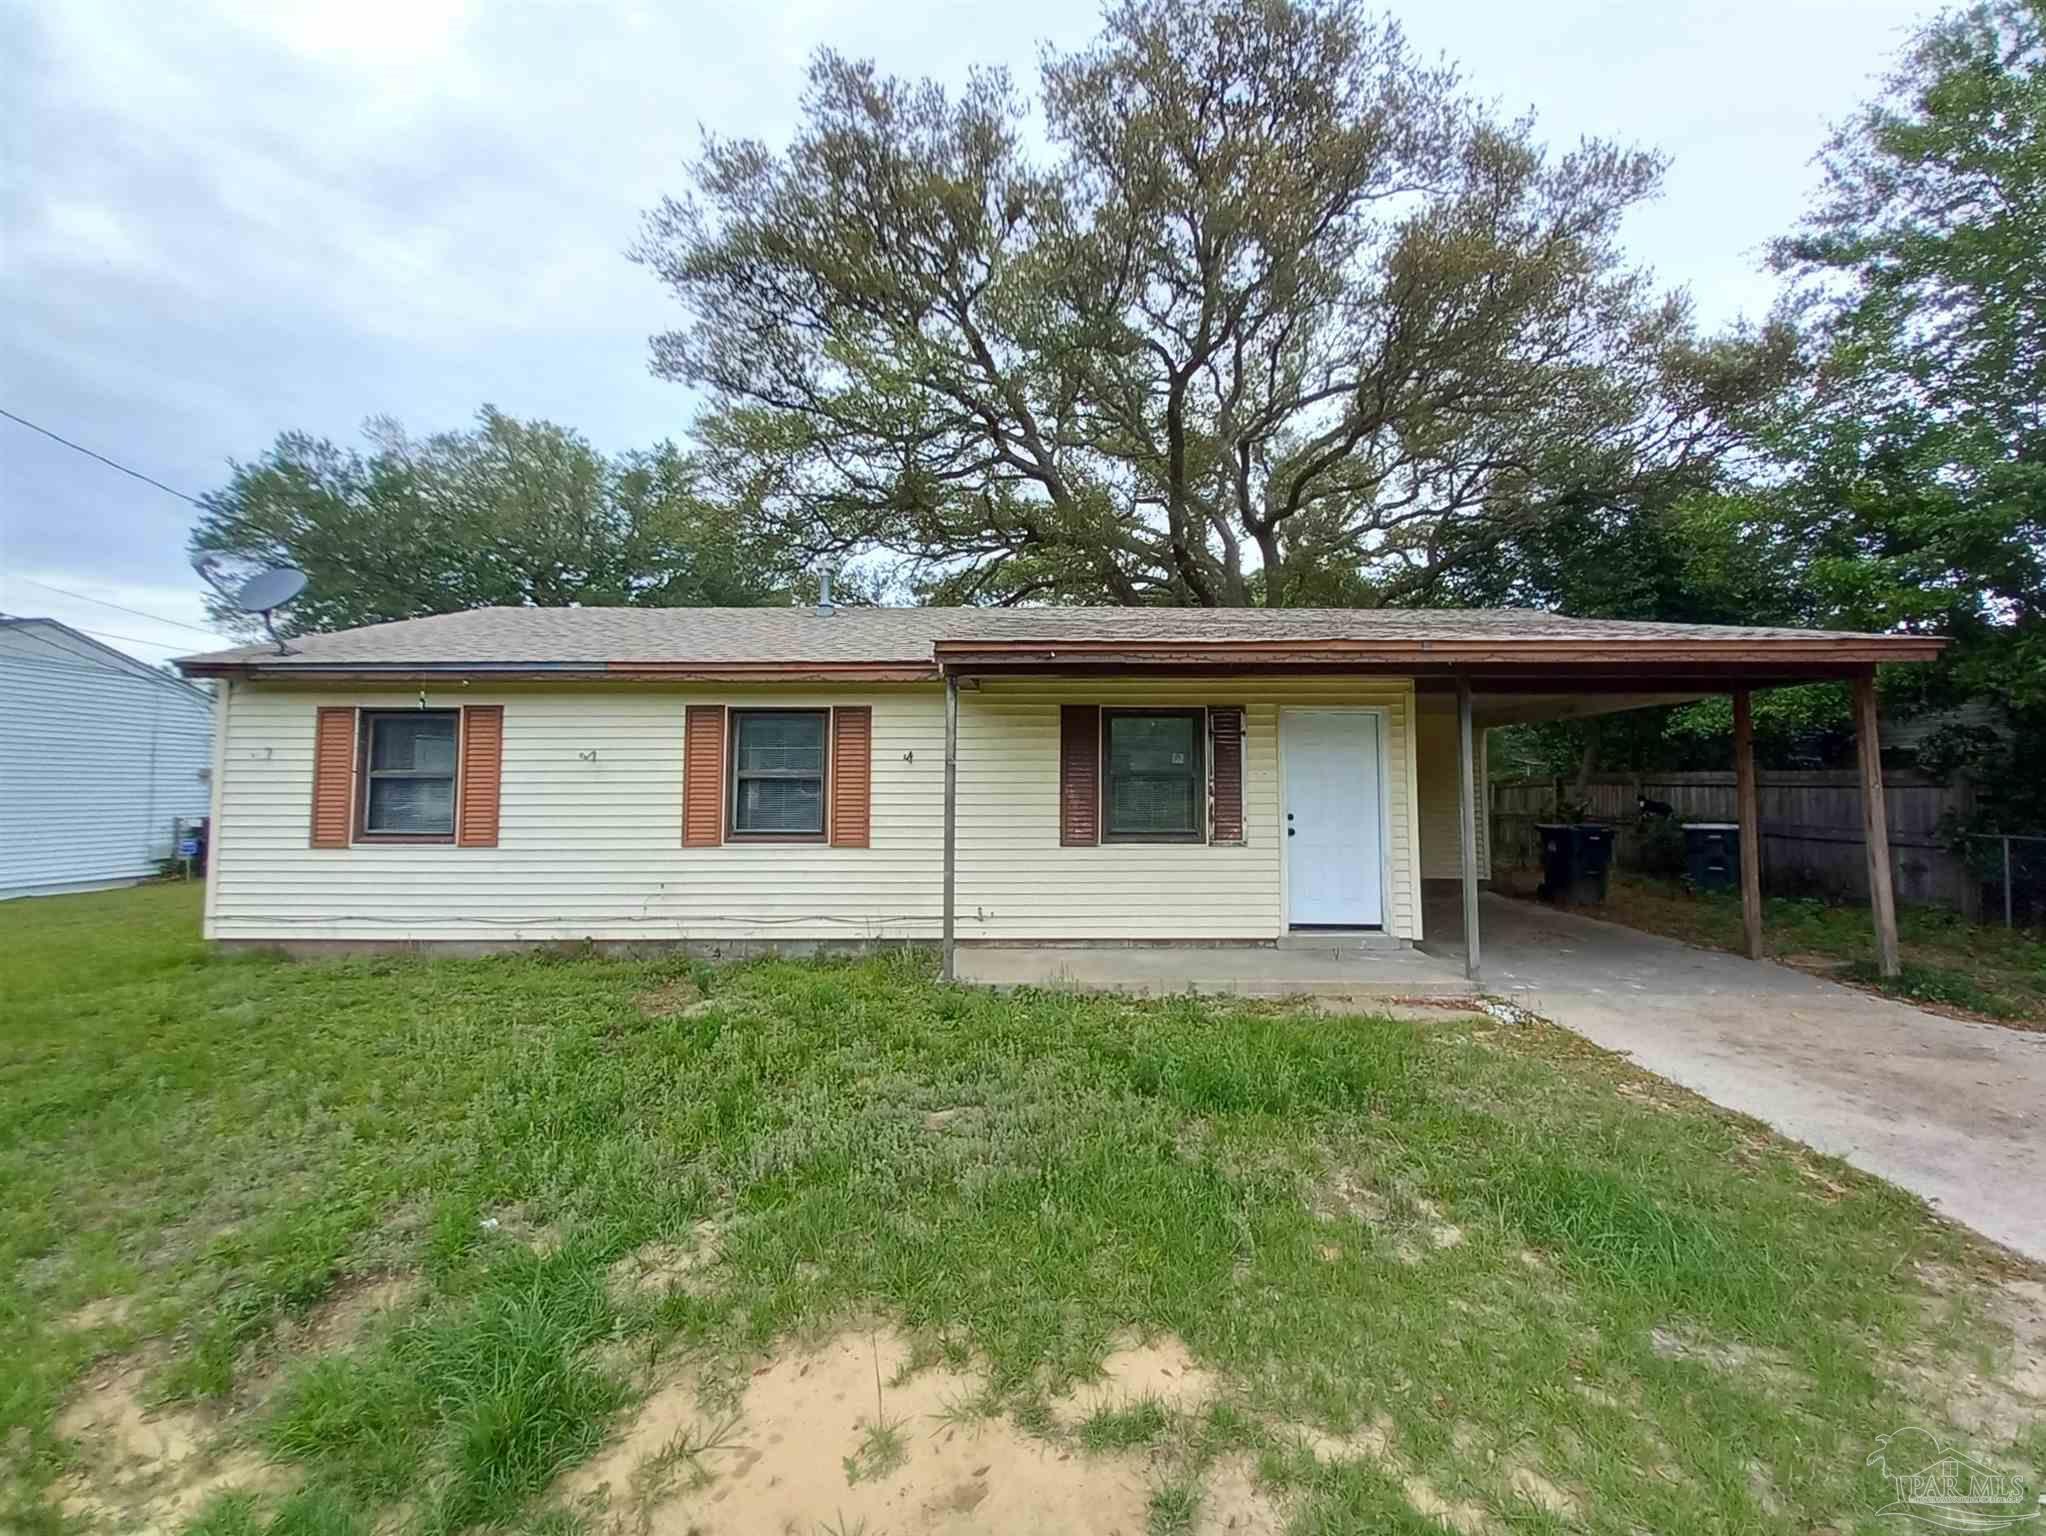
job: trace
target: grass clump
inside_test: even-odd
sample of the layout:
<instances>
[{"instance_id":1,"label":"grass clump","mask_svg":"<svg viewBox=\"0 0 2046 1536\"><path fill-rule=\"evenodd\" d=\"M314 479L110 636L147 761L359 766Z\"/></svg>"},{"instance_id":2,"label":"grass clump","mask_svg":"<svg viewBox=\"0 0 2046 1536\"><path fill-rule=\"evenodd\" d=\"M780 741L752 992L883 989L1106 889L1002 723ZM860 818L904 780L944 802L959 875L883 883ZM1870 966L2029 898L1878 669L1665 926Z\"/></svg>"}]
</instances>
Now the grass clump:
<instances>
[{"instance_id":1,"label":"grass clump","mask_svg":"<svg viewBox=\"0 0 2046 1536\"><path fill-rule=\"evenodd\" d=\"M2015 1021L2029 1018L2034 1010L2020 999L1984 987L1974 974L1954 967L1917 961L1903 962L1896 977L1884 977L1874 960L1858 959L1843 967L1842 976L1901 999L1950 1007L1999 1019Z\"/></svg>"},{"instance_id":2,"label":"grass clump","mask_svg":"<svg viewBox=\"0 0 2046 1536\"><path fill-rule=\"evenodd\" d=\"M1092 1452L1119 1451L1156 1442L1166 1434L1171 1422L1166 1406L1156 1398L1145 1397L1121 1406L1104 1406L1096 1410L1078 1425L1077 1435L1082 1446Z\"/></svg>"}]
</instances>

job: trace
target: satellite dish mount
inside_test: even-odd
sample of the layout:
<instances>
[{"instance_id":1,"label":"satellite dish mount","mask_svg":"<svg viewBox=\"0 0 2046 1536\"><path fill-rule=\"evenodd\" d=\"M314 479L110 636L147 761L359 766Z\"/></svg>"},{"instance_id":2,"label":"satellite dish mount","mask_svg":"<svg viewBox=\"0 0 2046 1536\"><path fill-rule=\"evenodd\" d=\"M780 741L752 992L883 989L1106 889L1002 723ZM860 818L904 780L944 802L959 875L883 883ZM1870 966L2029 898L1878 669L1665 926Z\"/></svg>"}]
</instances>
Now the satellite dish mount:
<instances>
[{"instance_id":1,"label":"satellite dish mount","mask_svg":"<svg viewBox=\"0 0 2046 1536\"><path fill-rule=\"evenodd\" d=\"M308 578L303 571L290 567L278 567L260 571L241 585L231 600L240 611L261 616L268 637L276 644L278 655L293 654L274 628L274 612L297 597L307 585Z\"/></svg>"}]
</instances>

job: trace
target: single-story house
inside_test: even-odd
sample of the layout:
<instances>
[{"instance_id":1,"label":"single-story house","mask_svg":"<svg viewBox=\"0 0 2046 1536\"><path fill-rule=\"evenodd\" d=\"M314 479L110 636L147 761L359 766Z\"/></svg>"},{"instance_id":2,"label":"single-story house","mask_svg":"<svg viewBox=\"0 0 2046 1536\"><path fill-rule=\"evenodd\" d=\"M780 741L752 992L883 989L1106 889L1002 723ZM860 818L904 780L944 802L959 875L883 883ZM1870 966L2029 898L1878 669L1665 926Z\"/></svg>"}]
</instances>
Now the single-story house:
<instances>
[{"instance_id":1,"label":"single-story house","mask_svg":"<svg viewBox=\"0 0 2046 1536\"><path fill-rule=\"evenodd\" d=\"M1481 732L1488 726L1735 692L1743 721L1748 689L1826 678L1857 679L1872 722L1874 666L1931 657L1940 643L1923 637L1577 620L1532 611L861 608L813 609L484 609L183 659L185 673L218 680L215 834L204 930L213 939L302 946L383 941L516 945L556 940L745 942L943 941L948 967L958 945L1277 944L1296 934L1356 933L1390 946L1422 941L1424 880L1464 882L1472 975L1477 973L1476 887L1485 874Z\"/></svg>"},{"instance_id":2,"label":"single-story house","mask_svg":"<svg viewBox=\"0 0 2046 1536\"><path fill-rule=\"evenodd\" d=\"M128 885L153 875L175 854L178 826L205 817L211 804L214 704L206 692L49 618L0 616L0 899Z\"/></svg>"}]
</instances>

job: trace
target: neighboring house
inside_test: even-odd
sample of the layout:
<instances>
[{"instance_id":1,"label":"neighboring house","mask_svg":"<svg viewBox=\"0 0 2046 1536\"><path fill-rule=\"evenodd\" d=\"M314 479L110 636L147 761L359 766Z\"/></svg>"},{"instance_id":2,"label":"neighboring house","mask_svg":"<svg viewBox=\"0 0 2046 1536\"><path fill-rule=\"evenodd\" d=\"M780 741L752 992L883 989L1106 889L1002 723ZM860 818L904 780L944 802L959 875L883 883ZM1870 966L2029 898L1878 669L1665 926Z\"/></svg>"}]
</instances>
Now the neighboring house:
<instances>
[{"instance_id":1,"label":"neighboring house","mask_svg":"<svg viewBox=\"0 0 2046 1536\"><path fill-rule=\"evenodd\" d=\"M949 903L958 941L1276 941L1296 930L1358 929L1409 943L1423 937L1422 880L1482 876L1483 844L1462 860L1460 696L1474 727L1623 708L1818 677L1868 677L1876 661L1922 659L1938 645L1918 638L1570 620L1532 611L849 609L488 609L294 639L290 655L264 647L185 659L187 674L219 678L220 768L206 934L241 941L859 940L941 938ZM948 706L956 711L956 794L947 790Z\"/></svg>"},{"instance_id":2,"label":"neighboring house","mask_svg":"<svg viewBox=\"0 0 2046 1536\"><path fill-rule=\"evenodd\" d=\"M176 820L204 817L210 809L214 702L205 692L50 619L0 617L0 899L106 887L147 878L173 855Z\"/></svg>"}]
</instances>

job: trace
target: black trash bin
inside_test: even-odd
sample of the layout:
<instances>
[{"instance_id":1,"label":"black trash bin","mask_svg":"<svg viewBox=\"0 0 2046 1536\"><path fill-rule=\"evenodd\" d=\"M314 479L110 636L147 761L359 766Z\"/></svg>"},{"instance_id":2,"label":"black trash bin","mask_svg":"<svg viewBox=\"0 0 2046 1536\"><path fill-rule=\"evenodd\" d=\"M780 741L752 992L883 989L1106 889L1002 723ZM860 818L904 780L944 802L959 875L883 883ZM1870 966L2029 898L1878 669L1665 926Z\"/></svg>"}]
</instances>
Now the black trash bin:
<instances>
[{"instance_id":1,"label":"black trash bin","mask_svg":"<svg viewBox=\"0 0 2046 1536\"><path fill-rule=\"evenodd\" d=\"M1738 823L1684 823L1683 827L1687 876L1693 888L1702 891L1719 891L1737 889L1741 882L1740 831Z\"/></svg>"},{"instance_id":2,"label":"black trash bin","mask_svg":"<svg viewBox=\"0 0 2046 1536\"><path fill-rule=\"evenodd\" d=\"M1539 895L1545 900L1587 904L1602 903L1606 896L1615 835L1613 828L1593 823L1537 824L1542 844L1544 879Z\"/></svg>"}]
</instances>

